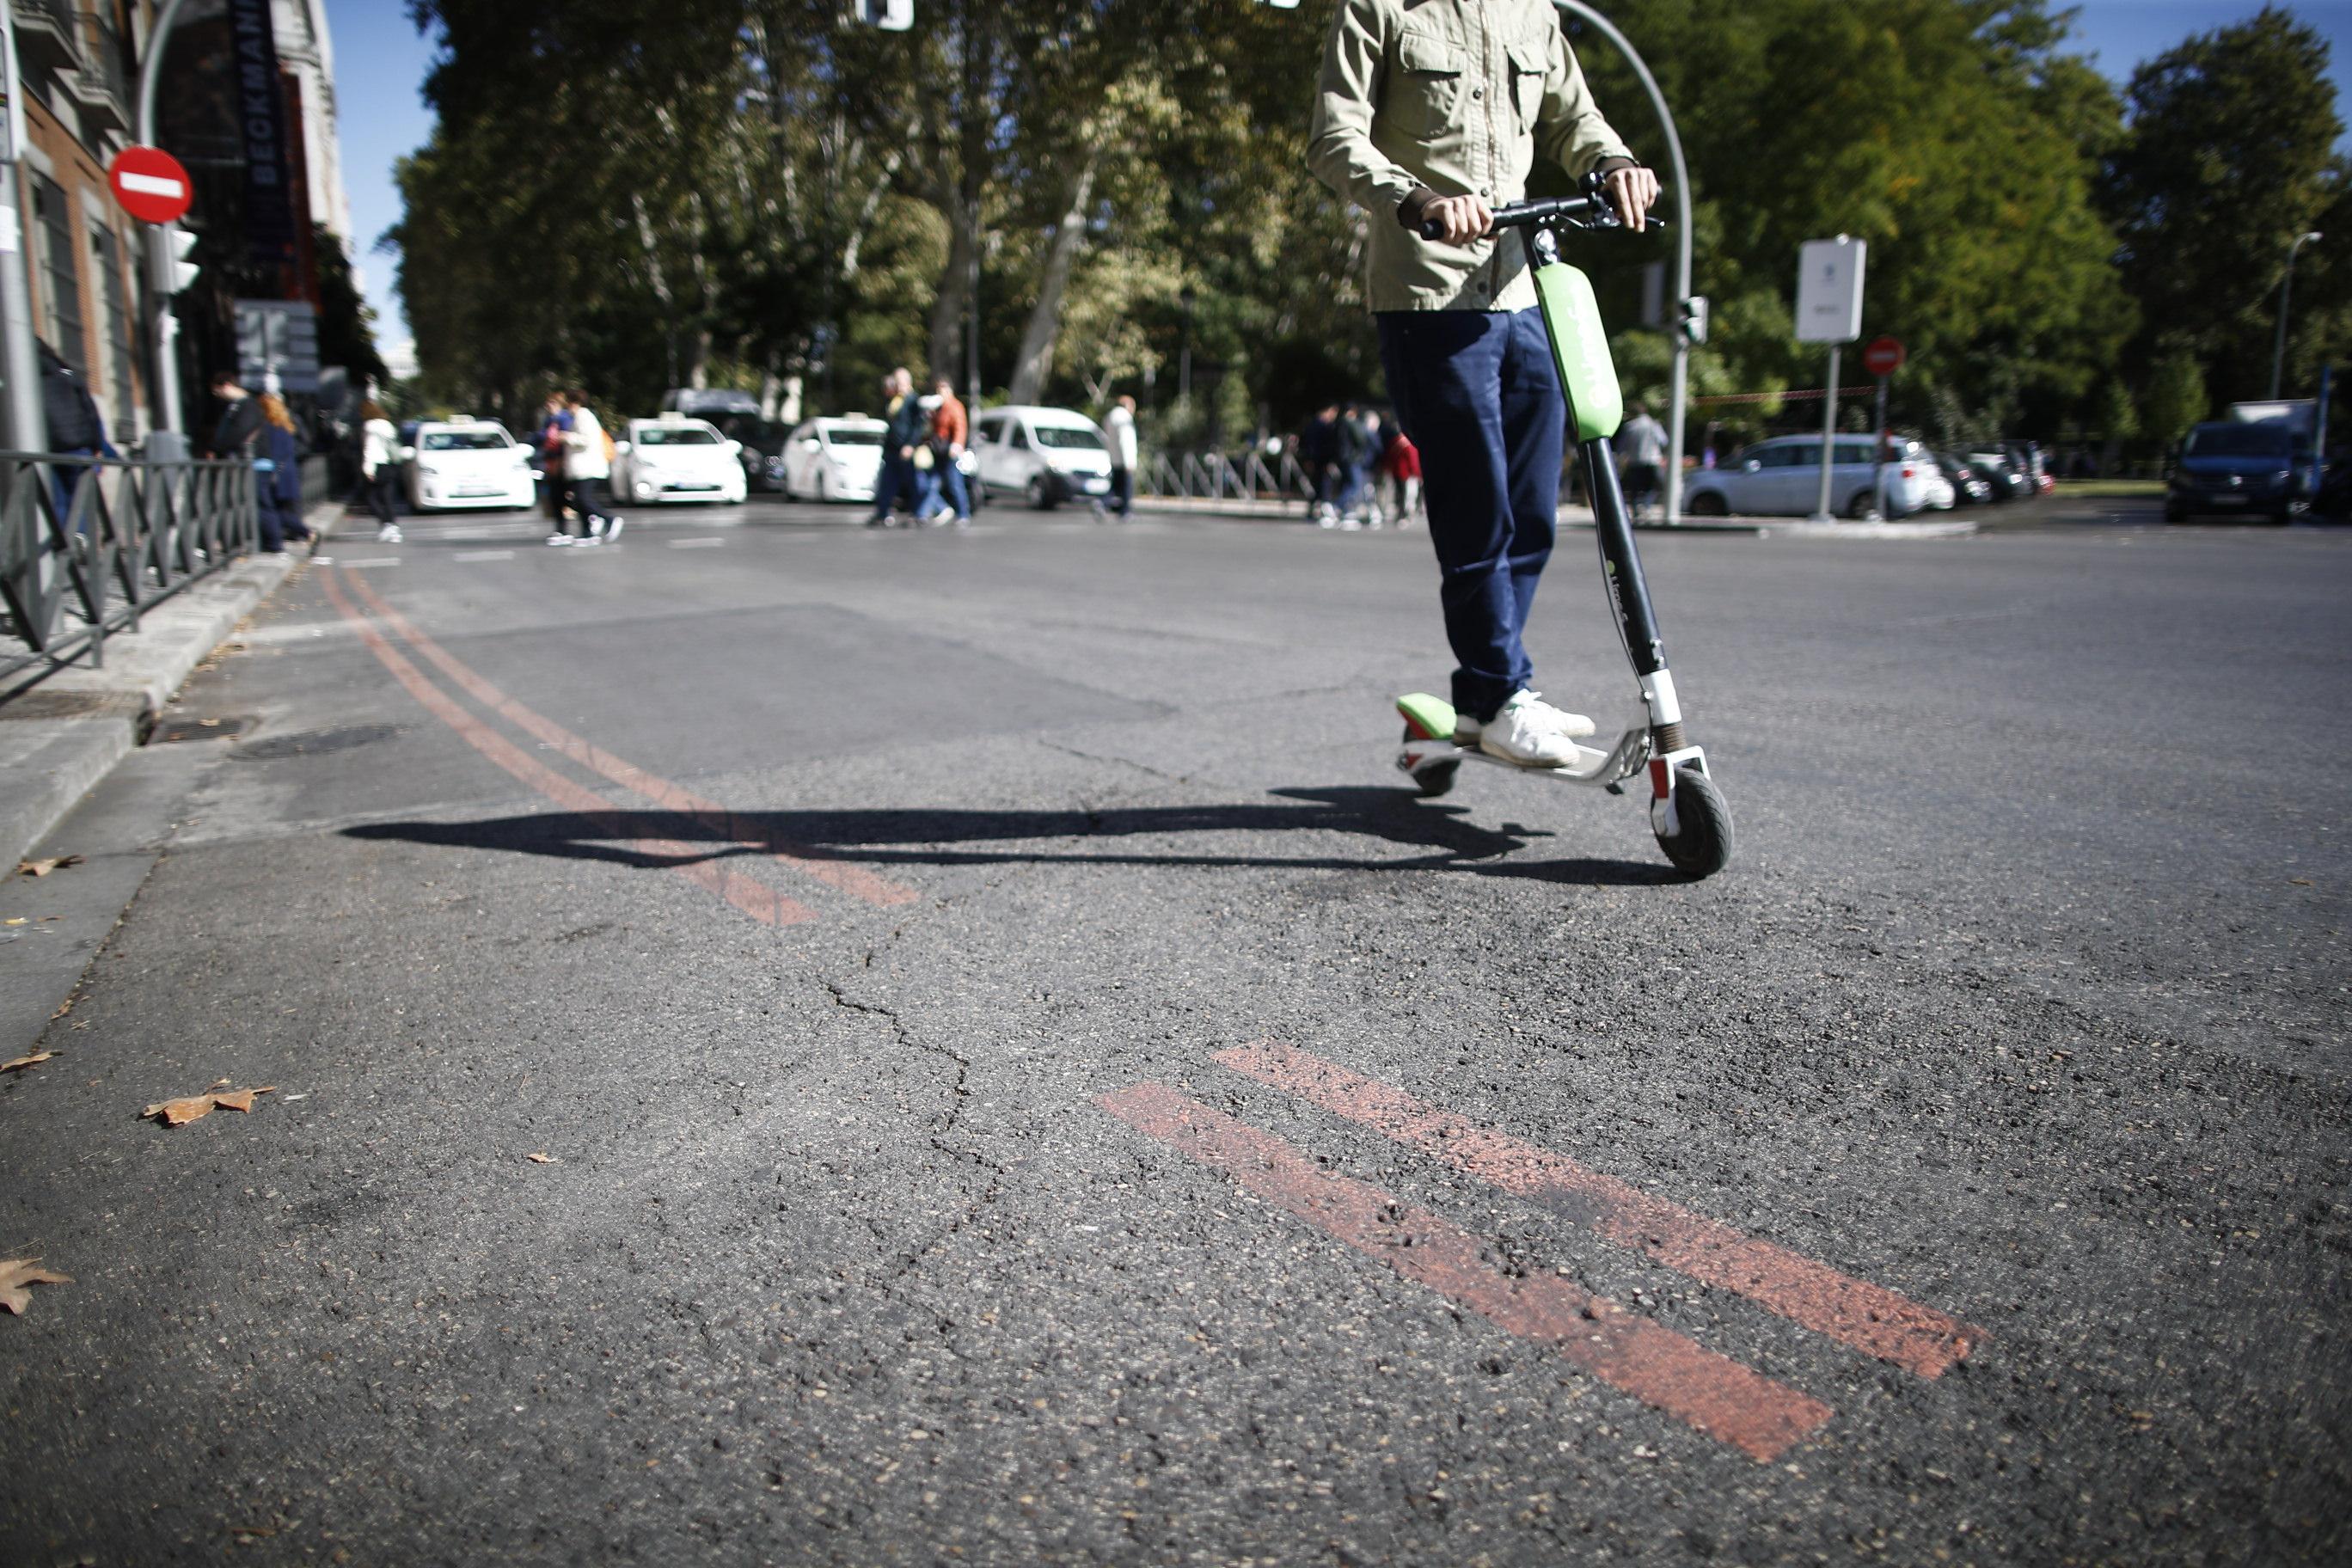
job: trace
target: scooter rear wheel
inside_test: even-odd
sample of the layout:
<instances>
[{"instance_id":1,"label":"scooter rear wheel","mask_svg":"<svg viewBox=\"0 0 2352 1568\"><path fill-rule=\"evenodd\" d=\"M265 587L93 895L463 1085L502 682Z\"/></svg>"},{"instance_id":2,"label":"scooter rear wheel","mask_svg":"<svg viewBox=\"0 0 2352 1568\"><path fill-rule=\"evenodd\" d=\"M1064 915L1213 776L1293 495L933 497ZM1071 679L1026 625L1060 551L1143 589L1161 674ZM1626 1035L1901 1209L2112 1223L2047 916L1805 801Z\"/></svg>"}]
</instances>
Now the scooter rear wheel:
<instances>
[{"instance_id":1,"label":"scooter rear wheel","mask_svg":"<svg viewBox=\"0 0 2352 1568\"><path fill-rule=\"evenodd\" d=\"M1676 769L1674 802L1678 826L1675 835L1656 834L1661 847L1678 870L1694 879L1706 878L1723 868L1731 857L1734 845L1734 826L1724 797L1706 774L1687 764Z\"/></svg>"},{"instance_id":2,"label":"scooter rear wheel","mask_svg":"<svg viewBox=\"0 0 2352 1568\"><path fill-rule=\"evenodd\" d=\"M1454 787L1461 764L1460 759L1433 763L1409 773L1423 797L1433 797L1444 795ZM1403 741L1410 742L1425 738L1408 725L1403 733Z\"/></svg>"}]
</instances>

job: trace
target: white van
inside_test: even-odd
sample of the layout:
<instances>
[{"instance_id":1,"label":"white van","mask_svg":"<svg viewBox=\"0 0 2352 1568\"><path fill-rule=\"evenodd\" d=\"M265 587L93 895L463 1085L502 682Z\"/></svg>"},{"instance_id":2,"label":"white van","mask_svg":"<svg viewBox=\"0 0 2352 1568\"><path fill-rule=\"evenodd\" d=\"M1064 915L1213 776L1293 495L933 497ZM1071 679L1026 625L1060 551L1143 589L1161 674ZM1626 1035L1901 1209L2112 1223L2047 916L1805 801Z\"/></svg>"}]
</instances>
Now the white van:
<instances>
[{"instance_id":1,"label":"white van","mask_svg":"<svg viewBox=\"0 0 2352 1568\"><path fill-rule=\"evenodd\" d=\"M1045 510L1069 500L1098 498L1109 493L1110 447L1100 426L1084 415L1072 410L1032 405L1010 405L986 410L973 420L971 444L981 487L990 495L1023 494L1032 507Z\"/></svg>"}]
</instances>

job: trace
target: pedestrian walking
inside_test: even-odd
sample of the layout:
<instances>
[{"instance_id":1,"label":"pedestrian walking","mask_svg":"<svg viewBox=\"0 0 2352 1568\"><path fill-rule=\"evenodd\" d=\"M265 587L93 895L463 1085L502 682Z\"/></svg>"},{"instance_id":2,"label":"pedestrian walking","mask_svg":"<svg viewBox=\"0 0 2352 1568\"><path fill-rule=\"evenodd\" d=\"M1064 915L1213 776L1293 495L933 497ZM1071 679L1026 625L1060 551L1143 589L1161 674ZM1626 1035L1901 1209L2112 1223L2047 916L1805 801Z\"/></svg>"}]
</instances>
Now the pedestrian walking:
<instances>
[{"instance_id":1,"label":"pedestrian walking","mask_svg":"<svg viewBox=\"0 0 2352 1568\"><path fill-rule=\"evenodd\" d=\"M1567 404L1536 304L1526 247L1518 235L1493 237L1489 203L1521 199L1538 151L1575 175L1604 169L1608 197L1631 229L1643 229L1659 185L1599 112L1549 0L1489 0L1444 7L1412 0L1338 0L1318 83L1307 162L1320 181L1369 211L1368 295L1399 420L1423 454L1430 533L1443 573L1441 600L1456 667L1452 683L1460 741L1517 763L1557 766L1575 754L1572 737L1592 732L1592 721L1541 701L1521 635L1555 536Z\"/></svg>"},{"instance_id":2,"label":"pedestrian walking","mask_svg":"<svg viewBox=\"0 0 2352 1568\"><path fill-rule=\"evenodd\" d=\"M562 534L569 493L565 472L566 447L565 439L573 423L562 392L550 393L534 438L541 456L545 487L544 498L552 533Z\"/></svg>"},{"instance_id":3,"label":"pedestrian walking","mask_svg":"<svg viewBox=\"0 0 2352 1568\"><path fill-rule=\"evenodd\" d=\"M1097 515L1114 514L1124 520L1131 514L1139 457L1139 442L1135 417L1136 399L1130 395L1120 395L1107 415L1105 423L1110 444L1110 492L1107 504L1097 503Z\"/></svg>"},{"instance_id":4,"label":"pedestrian walking","mask_svg":"<svg viewBox=\"0 0 2352 1568\"><path fill-rule=\"evenodd\" d=\"M362 473L371 510L379 522L378 541L389 543L401 543L403 535L395 519L394 490L399 470L397 460L398 433L383 408L371 399L362 406Z\"/></svg>"},{"instance_id":5,"label":"pedestrian walking","mask_svg":"<svg viewBox=\"0 0 2352 1568\"><path fill-rule=\"evenodd\" d=\"M1406 528L1421 506L1422 466L1418 450L1398 423L1391 421L1388 426L1389 438L1381 467L1391 488L1392 509L1398 528Z\"/></svg>"},{"instance_id":6,"label":"pedestrian walking","mask_svg":"<svg viewBox=\"0 0 2352 1568\"><path fill-rule=\"evenodd\" d=\"M1314 495L1314 506L1318 522L1326 529L1338 526L1337 496L1340 447L1339 426L1340 409L1336 403L1322 407L1300 434L1297 455Z\"/></svg>"},{"instance_id":7,"label":"pedestrian walking","mask_svg":"<svg viewBox=\"0 0 2352 1568\"><path fill-rule=\"evenodd\" d=\"M883 461L877 473L874 511L867 521L868 527L892 527L901 495L915 490L914 448L924 437L923 414L914 395L912 372L902 365L886 375L882 384L886 401ZM908 496L910 514L914 497Z\"/></svg>"},{"instance_id":8,"label":"pedestrian walking","mask_svg":"<svg viewBox=\"0 0 2352 1568\"><path fill-rule=\"evenodd\" d=\"M1650 415L1644 403L1635 403L1633 416L1622 427L1617 439L1617 449L1624 456L1623 489L1633 518L1641 519L1661 492L1664 470L1668 453L1668 436L1663 426Z\"/></svg>"},{"instance_id":9,"label":"pedestrian walking","mask_svg":"<svg viewBox=\"0 0 2352 1568\"><path fill-rule=\"evenodd\" d=\"M287 541L302 542L312 536L301 517L301 485L299 427L283 398L274 394L264 394L257 400L262 418L254 458L260 544L263 552L282 553Z\"/></svg>"},{"instance_id":10,"label":"pedestrian walking","mask_svg":"<svg viewBox=\"0 0 2352 1568\"><path fill-rule=\"evenodd\" d=\"M1372 451L1361 408L1350 403L1342 411L1336 426L1337 453L1334 507L1339 527L1353 530L1361 524L1360 505Z\"/></svg>"},{"instance_id":11,"label":"pedestrian walking","mask_svg":"<svg viewBox=\"0 0 2352 1568\"><path fill-rule=\"evenodd\" d=\"M969 416L965 405L955 396L950 379L943 375L937 378L934 388L938 401L931 411L929 438L934 471L943 500L934 521L952 521L955 527L969 528L971 517L970 497L960 464L969 442Z\"/></svg>"},{"instance_id":12,"label":"pedestrian walking","mask_svg":"<svg viewBox=\"0 0 2352 1568\"><path fill-rule=\"evenodd\" d=\"M602 489L610 474L614 447L583 390L574 388L566 394L566 405L572 426L564 433L566 479L572 509L577 515L582 533L575 539L559 523L548 540L549 545L596 545L617 541L625 521L603 510Z\"/></svg>"},{"instance_id":13,"label":"pedestrian walking","mask_svg":"<svg viewBox=\"0 0 2352 1568\"><path fill-rule=\"evenodd\" d=\"M37 340L46 432L46 450L55 454L85 458L120 457L107 438L103 416L86 383L46 341ZM72 505L89 467L84 463L50 464L52 499L60 527L71 515ZM88 535L87 517L76 527L77 535Z\"/></svg>"},{"instance_id":14,"label":"pedestrian walking","mask_svg":"<svg viewBox=\"0 0 2352 1568\"><path fill-rule=\"evenodd\" d=\"M234 372L225 370L215 373L209 383L213 395L224 405L208 446L209 454L215 458L239 459L248 457L250 445L258 433L262 423L260 409L249 392L239 384Z\"/></svg>"}]
</instances>

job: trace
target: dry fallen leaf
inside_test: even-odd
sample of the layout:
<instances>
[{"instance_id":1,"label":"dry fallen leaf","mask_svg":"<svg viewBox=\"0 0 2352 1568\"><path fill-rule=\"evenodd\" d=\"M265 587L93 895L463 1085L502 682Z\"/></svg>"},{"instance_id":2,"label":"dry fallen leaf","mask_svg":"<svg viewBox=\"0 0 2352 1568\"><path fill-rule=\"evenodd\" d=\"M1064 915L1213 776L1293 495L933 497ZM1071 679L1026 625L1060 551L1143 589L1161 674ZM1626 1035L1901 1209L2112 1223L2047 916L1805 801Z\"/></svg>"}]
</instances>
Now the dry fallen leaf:
<instances>
[{"instance_id":1,"label":"dry fallen leaf","mask_svg":"<svg viewBox=\"0 0 2352 1568\"><path fill-rule=\"evenodd\" d=\"M28 923L27 919L24 917L8 918L0 923L12 927L24 925Z\"/></svg>"},{"instance_id":2,"label":"dry fallen leaf","mask_svg":"<svg viewBox=\"0 0 2352 1568\"><path fill-rule=\"evenodd\" d=\"M0 1260L0 1307L16 1315L22 1315L30 1300L30 1292L25 1288L33 1283L61 1284L72 1282L71 1278L39 1268L37 1258Z\"/></svg>"},{"instance_id":3,"label":"dry fallen leaf","mask_svg":"<svg viewBox=\"0 0 2352 1568\"><path fill-rule=\"evenodd\" d=\"M534 1152L525 1156L530 1162L540 1164L551 1164L556 1163L552 1157L543 1152Z\"/></svg>"},{"instance_id":4,"label":"dry fallen leaf","mask_svg":"<svg viewBox=\"0 0 2352 1568\"><path fill-rule=\"evenodd\" d=\"M2293 886L2310 887L2314 885L2312 879L2301 878L2293 878L2288 879Z\"/></svg>"},{"instance_id":5,"label":"dry fallen leaf","mask_svg":"<svg viewBox=\"0 0 2352 1568\"><path fill-rule=\"evenodd\" d=\"M39 879L60 869L68 868L83 863L84 858L79 854L59 857L22 860L17 867L18 874Z\"/></svg>"},{"instance_id":6,"label":"dry fallen leaf","mask_svg":"<svg viewBox=\"0 0 2352 1568\"><path fill-rule=\"evenodd\" d=\"M26 1069L53 1058L58 1053L44 1050L0 1063L0 1073Z\"/></svg>"},{"instance_id":7,"label":"dry fallen leaf","mask_svg":"<svg viewBox=\"0 0 2352 1568\"><path fill-rule=\"evenodd\" d=\"M218 1093L215 1090L149 1105L140 1113L143 1119L160 1117L166 1126L178 1127L208 1115L216 1108L227 1108L249 1113L256 1095L275 1091L275 1085Z\"/></svg>"}]
</instances>

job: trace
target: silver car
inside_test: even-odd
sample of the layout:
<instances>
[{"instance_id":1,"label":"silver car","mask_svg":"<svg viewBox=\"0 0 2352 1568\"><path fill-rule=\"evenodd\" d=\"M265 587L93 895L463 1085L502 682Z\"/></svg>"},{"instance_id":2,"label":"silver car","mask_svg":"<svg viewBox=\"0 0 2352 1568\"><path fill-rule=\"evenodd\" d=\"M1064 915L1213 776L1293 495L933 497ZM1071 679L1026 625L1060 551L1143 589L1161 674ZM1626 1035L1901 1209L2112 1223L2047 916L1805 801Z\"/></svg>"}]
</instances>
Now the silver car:
<instances>
[{"instance_id":1,"label":"silver car","mask_svg":"<svg viewBox=\"0 0 2352 1568\"><path fill-rule=\"evenodd\" d=\"M1692 516L1810 515L1819 503L1822 444L1819 435L1774 437L1740 451L1726 466L1694 472L1685 482L1684 510ZM1878 510L1879 468L1873 461L1874 437L1839 437L1832 450L1830 500L1833 512L1858 521ZM1935 503L1936 464L1920 442L1902 438L1885 469L1885 516L1900 519Z\"/></svg>"}]
</instances>

